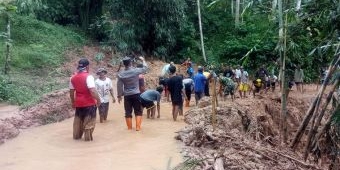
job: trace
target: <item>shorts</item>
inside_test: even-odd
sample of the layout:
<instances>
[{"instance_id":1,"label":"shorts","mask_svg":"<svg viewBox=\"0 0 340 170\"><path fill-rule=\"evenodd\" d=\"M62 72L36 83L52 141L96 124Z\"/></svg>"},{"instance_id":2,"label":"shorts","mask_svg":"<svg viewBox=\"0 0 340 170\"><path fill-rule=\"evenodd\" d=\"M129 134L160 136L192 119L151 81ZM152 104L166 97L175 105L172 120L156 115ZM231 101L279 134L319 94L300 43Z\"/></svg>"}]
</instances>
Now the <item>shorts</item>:
<instances>
[{"instance_id":1,"label":"shorts","mask_svg":"<svg viewBox=\"0 0 340 170\"><path fill-rule=\"evenodd\" d=\"M176 101L178 102L172 102L172 106L179 106L179 109L182 110L183 110L183 100L182 102Z\"/></svg>"},{"instance_id":2,"label":"shorts","mask_svg":"<svg viewBox=\"0 0 340 170\"><path fill-rule=\"evenodd\" d=\"M133 94L135 95L124 96L124 101L125 117L128 118L132 118L132 111L134 111L135 115L138 116L142 116L142 108L140 100L139 94Z\"/></svg>"},{"instance_id":3,"label":"shorts","mask_svg":"<svg viewBox=\"0 0 340 170\"><path fill-rule=\"evenodd\" d=\"M262 87L259 87L255 86L255 93L259 93L261 88Z\"/></svg>"},{"instance_id":4,"label":"shorts","mask_svg":"<svg viewBox=\"0 0 340 170\"><path fill-rule=\"evenodd\" d=\"M295 82L296 85L298 85L302 84L302 82Z\"/></svg>"},{"instance_id":5,"label":"shorts","mask_svg":"<svg viewBox=\"0 0 340 170\"><path fill-rule=\"evenodd\" d=\"M248 91L249 87L249 85L245 83L241 83L239 86L239 91L244 91L244 92Z\"/></svg>"},{"instance_id":6,"label":"shorts","mask_svg":"<svg viewBox=\"0 0 340 170\"><path fill-rule=\"evenodd\" d=\"M150 109L155 106L154 102L153 101L149 101L142 98L140 98L141 103L142 107L147 108L145 109Z\"/></svg>"},{"instance_id":7,"label":"shorts","mask_svg":"<svg viewBox=\"0 0 340 170\"><path fill-rule=\"evenodd\" d=\"M230 95L228 94L233 95L234 95L235 87L236 86L228 85L224 88L224 95Z\"/></svg>"},{"instance_id":8,"label":"shorts","mask_svg":"<svg viewBox=\"0 0 340 170\"><path fill-rule=\"evenodd\" d=\"M291 81L289 81L288 83L288 87L290 90L293 86L295 84Z\"/></svg>"},{"instance_id":9,"label":"shorts","mask_svg":"<svg viewBox=\"0 0 340 170\"><path fill-rule=\"evenodd\" d=\"M275 87L276 85L276 83L275 82L271 82L271 87Z\"/></svg>"},{"instance_id":10,"label":"shorts","mask_svg":"<svg viewBox=\"0 0 340 170\"><path fill-rule=\"evenodd\" d=\"M190 83L189 85L185 84L185 92L187 97L190 102L191 99L191 97L192 91Z\"/></svg>"}]
</instances>

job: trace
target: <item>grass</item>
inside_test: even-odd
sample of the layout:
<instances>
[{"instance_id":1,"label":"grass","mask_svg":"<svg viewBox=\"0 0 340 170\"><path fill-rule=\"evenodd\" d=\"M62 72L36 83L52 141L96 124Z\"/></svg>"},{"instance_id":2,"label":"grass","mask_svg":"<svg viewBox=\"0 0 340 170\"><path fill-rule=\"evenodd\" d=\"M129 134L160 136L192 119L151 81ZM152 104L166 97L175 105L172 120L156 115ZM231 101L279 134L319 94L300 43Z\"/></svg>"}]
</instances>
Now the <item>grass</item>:
<instances>
[{"instance_id":1,"label":"grass","mask_svg":"<svg viewBox=\"0 0 340 170\"><path fill-rule=\"evenodd\" d=\"M66 75L57 69L62 63L66 61L64 54L68 49L77 48L86 42L85 36L73 29L47 23L26 16L12 15L11 18L11 37L12 41L11 52L10 51L11 57L10 65L11 69L9 75L4 75L3 73L5 58L3 57L0 58L0 67L1 71L0 76L0 100L7 101L13 104L18 104L22 106L26 106L37 102L43 94L60 88L67 87L67 82L58 80ZM5 56L5 39L0 37L0 56ZM0 17L0 32L6 32L6 23L4 19Z\"/></svg>"}]
</instances>

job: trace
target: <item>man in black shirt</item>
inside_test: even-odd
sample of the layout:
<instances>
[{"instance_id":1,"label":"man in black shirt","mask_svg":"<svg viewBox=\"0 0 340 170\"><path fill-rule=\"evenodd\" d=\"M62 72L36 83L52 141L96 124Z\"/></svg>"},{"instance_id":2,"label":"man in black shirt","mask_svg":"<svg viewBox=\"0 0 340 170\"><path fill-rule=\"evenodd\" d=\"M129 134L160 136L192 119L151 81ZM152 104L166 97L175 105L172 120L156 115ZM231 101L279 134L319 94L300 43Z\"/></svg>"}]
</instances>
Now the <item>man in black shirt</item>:
<instances>
[{"instance_id":1,"label":"man in black shirt","mask_svg":"<svg viewBox=\"0 0 340 170\"><path fill-rule=\"evenodd\" d=\"M233 79L234 75L234 73L230 67L231 66L226 66L228 67L224 70L223 75L224 77L231 78Z\"/></svg>"},{"instance_id":2,"label":"man in black shirt","mask_svg":"<svg viewBox=\"0 0 340 170\"><path fill-rule=\"evenodd\" d=\"M176 67L172 66L169 69L170 73L170 77L167 83L169 92L170 92L172 105L173 106L172 109L173 120L176 121L178 113L181 115L183 115L183 93L184 95L183 88L183 84L182 82L183 78L182 76L178 76L174 73L176 73Z\"/></svg>"}]
</instances>

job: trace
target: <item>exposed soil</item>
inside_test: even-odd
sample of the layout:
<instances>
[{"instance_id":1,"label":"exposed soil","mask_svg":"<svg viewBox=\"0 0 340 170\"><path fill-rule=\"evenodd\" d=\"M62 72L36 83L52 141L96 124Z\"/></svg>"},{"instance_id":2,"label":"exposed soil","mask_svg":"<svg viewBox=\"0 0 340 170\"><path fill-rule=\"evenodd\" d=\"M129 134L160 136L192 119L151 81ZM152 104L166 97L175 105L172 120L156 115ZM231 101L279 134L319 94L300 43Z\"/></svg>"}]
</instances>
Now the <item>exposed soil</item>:
<instances>
[{"instance_id":1,"label":"exposed soil","mask_svg":"<svg viewBox=\"0 0 340 170\"><path fill-rule=\"evenodd\" d=\"M177 139L181 140L185 145L183 149L183 155L196 160L199 165L195 169L218 169L222 167L226 169L322 169L327 167L327 162L317 165L312 164L311 159L307 163L301 160L301 154L290 151L286 146L279 143L280 99L278 92L262 94L254 98L250 95L245 99L237 99L233 102L229 101L219 101L219 106L217 110L217 124L215 132L211 123L211 103L209 98L202 100L198 108L194 108L185 114L186 127L178 133ZM146 127L141 138L128 135L120 136L125 126L122 119L113 122L113 127L110 123L97 133L100 137L112 129L108 134L110 139L104 140L108 143L99 142L94 144L102 147L95 147L86 150L84 144L81 149L85 149L82 153L88 157L65 153L65 148L78 146L79 142L71 142L71 120L69 119L59 124L55 124L28 130L22 137L14 140L4 148L0 146L1 155L9 155L9 160L0 157L0 170L5 168L12 169L24 168L33 169L49 168L56 169L82 169L77 165L82 164L86 167L98 168L94 165L99 164L99 169L109 169L126 166L136 159L140 159L146 162L145 167L141 168L137 162L130 164L135 168L145 169L154 167L151 159L158 159L158 156L164 154L175 155L177 164L181 160L175 148L179 145L175 141L169 142L174 135L172 133L183 127L183 123L173 123L170 114L171 109L169 103L162 103L163 109L162 114L167 114L161 121L147 120ZM0 143L17 136L24 129L61 121L73 116L74 112L70 105L67 86L64 89L45 95L37 105L21 110L13 106L8 107L0 106ZM61 69L67 75L62 81L66 81L76 70L77 62L81 56L87 56L90 61L90 72L94 74L96 69L103 67L107 69L109 77L115 80L118 67L110 64L111 54L105 53L106 57L100 63L94 60L95 55L102 50L97 47L86 47L71 51L66 54L69 59ZM288 125L289 139L290 141L302 120L304 115L316 93L316 85L306 85L304 94L295 93L295 88L290 94L288 102ZM150 68L149 73L145 75L147 88L155 88L158 84L158 76L165 63L158 61L148 62ZM121 113L121 116L112 116L114 120L122 118L122 107L116 104L110 111ZM40 149L39 143L43 147L50 148L53 152L36 152ZM55 160L44 161L50 154L56 156ZM130 145L138 145L139 147L125 148L126 139ZM59 148L57 149L45 144L52 141ZM19 147L32 147L32 150L26 149L21 153ZM90 155L94 152L103 152L95 155L95 162ZM155 167L159 167L167 161L162 160ZM158 146L159 142L165 144L155 148L161 149L156 151L153 146ZM18 152L23 155L30 153L26 156L21 156L17 162ZM180 73L184 73L186 69L179 66ZM70 158L63 165L64 157ZM28 161L30 157L34 158L35 162ZM129 153L127 157L120 157L125 153ZM151 148L153 154L147 154ZM118 155L111 153L118 150ZM143 154L150 155L144 159ZM25 140L33 140L26 144ZM44 135L37 135L46 131ZM172 147L172 151L165 148ZM106 163L100 164L103 159ZM61 141L56 137L61 136ZM141 146L145 149L137 149ZM132 152L139 156L133 156ZM112 165L113 161L117 165ZM160 157L165 159L164 155Z\"/></svg>"},{"instance_id":2,"label":"exposed soil","mask_svg":"<svg viewBox=\"0 0 340 170\"><path fill-rule=\"evenodd\" d=\"M178 133L177 139L182 141L185 145L182 153L190 159L186 164L178 165L178 169L188 166L190 161L199 165L194 169L205 169L209 170L228 169L327 169L329 162L325 161L318 165L315 165L312 159L304 162L298 148L296 152L292 152L288 146L280 143L280 110L281 106L279 93L268 92L268 94L262 94L255 97L251 95L244 99L236 99L233 103L230 99L226 101L219 101L219 107L217 107L217 122L215 131L213 128L211 114L212 116L211 98L205 98L199 103L199 107L188 111L185 117L185 121L188 125ZM292 140L293 136L300 124L316 92L316 85L305 85L306 91L302 94L292 91L288 100L288 118L287 122L288 132L288 143Z\"/></svg>"}]
</instances>

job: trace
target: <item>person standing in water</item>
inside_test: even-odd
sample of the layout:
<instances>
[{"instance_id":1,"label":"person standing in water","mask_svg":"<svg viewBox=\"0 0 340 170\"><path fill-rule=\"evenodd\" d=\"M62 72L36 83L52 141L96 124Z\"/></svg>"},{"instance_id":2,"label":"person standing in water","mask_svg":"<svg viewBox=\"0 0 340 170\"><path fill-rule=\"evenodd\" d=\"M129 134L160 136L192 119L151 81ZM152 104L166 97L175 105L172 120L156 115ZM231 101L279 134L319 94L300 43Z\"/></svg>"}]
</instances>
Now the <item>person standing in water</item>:
<instances>
[{"instance_id":1,"label":"person standing in water","mask_svg":"<svg viewBox=\"0 0 340 170\"><path fill-rule=\"evenodd\" d=\"M89 62L87 58L83 58L78 61L78 72L70 78L69 88L70 90L70 97L73 108L75 108L75 115L73 125L73 138L76 140L81 139L84 133L85 141L93 141L93 132L95 127L96 119L96 113L97 107L99 107L101 102L98 94L96 90L94 78L93 76L89 74Z\"/></svg>"},{"instance_id":2,"label":"person standing in water","mask_svg":"<svg viewBox=\"0 0 340 170\"><path fill-rule=\"evenodd\" d=\"M119 104L122 100L122 96L124 96L124 104L126 124L127 124L128 130L132 130L132 111L134 111L136 122L136 131L140 131L141 129L142 117L142 108L139 96L140 96L139 83L139 75L141 74L145 74L148 68L147 63L146 63L144 58L143 57L139 57L140 61L141 59L143 63L143 68L136 68L132 67L132 64L131 57L126 56L128 57L124 57L123 62L125 69L119 72L118 75L117 88L118 102Z\"/></svg>"},{"instance_id":3,"label":"person standing in water","mask_svg":"<svg viewBox=\"0 0 340 170\"><path fill-rule=\"evenodd\" d=\"M96 73L99 77L99 78L95 80L95 83L97 91L101 100L101 104L98 109L100 118L100 123L102 123L107 120L107 117L108 115L110 95L112 96L113 103L115 103L115 99L112 86L112 82L110 78L106 77L107 71L103 68L99 68Z\"/></svg>"}]
</instances>

